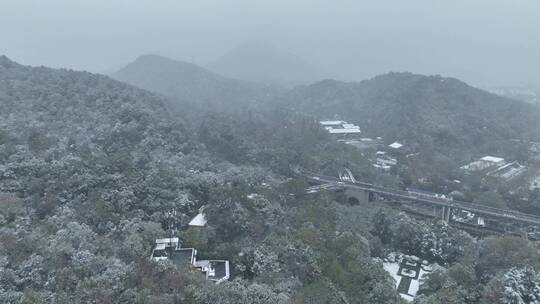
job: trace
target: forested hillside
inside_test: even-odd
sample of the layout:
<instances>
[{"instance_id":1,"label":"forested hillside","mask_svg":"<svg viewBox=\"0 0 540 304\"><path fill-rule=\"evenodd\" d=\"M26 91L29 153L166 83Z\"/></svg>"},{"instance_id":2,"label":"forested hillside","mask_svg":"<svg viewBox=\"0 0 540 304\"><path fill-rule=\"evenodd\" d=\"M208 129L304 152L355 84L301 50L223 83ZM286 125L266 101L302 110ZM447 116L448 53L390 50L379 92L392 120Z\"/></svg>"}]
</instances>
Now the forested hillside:
<instances>
[{"instance_id":1,"label":"forested hillside","mask_svg":"<svg viewBox=\"0 0 540 304\"><path fill-rule=\"evenodd\" d=\"M274 125L262 124L254 134L238 133L241 129L224 117L208 116L201 126L193 126L167 111L163 98L102 76L79 72L22 66L1 56L0 66L0 296L4 303L216 303L217 299L223 303L291 303L293 299L310 304L321 291L324 298L333 303L346 303L349 296L355 303L398 301L397 293L392 290L390 278L370 257L369 250L356 236L345 234L341 244L334 243L337 211L332 198L326 197L307 201L290 194L301 194L306 185L272 173L272 169L287 173L287 162L319 167L337 154L346 159L351 152L350 148L336 147L332 156L319 154L329 141L316 125L300 127L301 119L276 113L280 120ZM165 263L152 263L149 258L154 240L168 235L172 229L181 238L184 245L198 248L202 255L231 260L234 281L218 285L206 282L200 274ZM336 250L352 250L340 261L354 264L363 261L353 273L332 274L326 265L326 259L333 258ZM209 227L202 231L188 229L186 225L202 205L208 206ZM368 282L361 290L348 285L344 276ZM267 142L267 146L241 145L249 140ZM311 148L291 153L305 141ZM277 142L285 143L277 148L271 144ZM287 127L296 131L286 133Z\"/></svg>"},{"instance_id":2,"label":"forested hillside","mask_svg":"<svg viewBox=\"0 0 540 304\"><path fill-rule=\"evenodd\" d=\"M531 105L497 96L472 87L456 79L433 76L425 76L406 73L391 73L356 83L348 83L329 80L306 86L299 87L289 93L284 102L292 108L324 118L340 117L346 120L360 125L366 136L381 136L390 143L397 140L411 146L421 145L425 149L435 149L458 158L466 159L476 153L486 153L486 150L493 150L493 143L511 139L540 139L540 109Z\"/></svg>"},{"instance_id":3,"label":"forested hillside","mask_svg":"<svg viewBox=\"0 0 540 304\"><path fill-rule=\"evenodd\" d=\"M40 299L44 302L72 303L105 302L122 294L129 299L162 288L159 277L149 286L140 285L166 270L148 266L147 260L154 238L165 235L166 214L174 209L178 211L177 224L185 223L202 203L201 193L231 183L256 183L268 177L268 173L253 167L234 166L227 162L216 161L196 139L194 133L177 117L173 120L159 97L102 76L72 71L25 67L1 56L0 64L0 203L2 284L0 290L2 299L7 303L17 303L21 297Z\"/></svg>"},{"instance_id":4,"label":"forested hillside","mask_svg":"<svg viewBox=\"0 0 540 304\"><path fill-rule=\"evenodd\" d=\"M318 304L403 303L389 274L384 270L380 259L397 250L444 266L431 274L422 288L418 303L504 303L508 299L532 297L540 279L537 269L540 261L536 245L520 237L494 237L477 240L455 228L438 221L419 221L382 204L366 203L352 206L342 193L323 192L307 195L305 181L292 175L289 167L297 166L334 175L346 165L361 179L372 180L391 178L379 174L355 148L334 142L314 119L287 109L267 107L243 115L196 111L200 120L186 119L194 113L176 99L174 112L168 108L169 101L159 96L100 75L41 67L27 67L0 56L0 298L3 303L99 303L278 304L301 303ZM219 285L206 281L201 273L177 266L168 261L154 262L149 259L154 240L172 234L179 236L183 246L198 248L200 258L228 259L231 264L232 279ZM203 228L186 226L203 205L209 224Z\"/></svg>"}]
</instances>

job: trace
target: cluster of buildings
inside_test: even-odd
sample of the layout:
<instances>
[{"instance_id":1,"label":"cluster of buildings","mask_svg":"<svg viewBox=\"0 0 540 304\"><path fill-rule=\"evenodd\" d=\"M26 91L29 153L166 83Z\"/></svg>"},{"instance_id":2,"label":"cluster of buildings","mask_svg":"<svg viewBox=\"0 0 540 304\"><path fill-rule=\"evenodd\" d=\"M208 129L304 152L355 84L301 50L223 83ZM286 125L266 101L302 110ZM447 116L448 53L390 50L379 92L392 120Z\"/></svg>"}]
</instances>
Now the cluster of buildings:
<instances>
[{"instance_id":1,"label":"cluster of buildings","mask_svg":"<svg viewBox=\"0 0 540 304\"><path fill-rule=\"evenodd\" d=\"M492 171L488 172L488 176L490 176L500 178L506 180L510 180L514 179L523 175L527 172L527 167L518 163L519 162L515 161L513 162L507 163L497 168Z\"/></svg>"},{"instance_id":2,"label":"cluster of buildings","mask_svg":"<svg viewBox=\"0 0 540 304\"><path fill-rule=\"evenodd\" d=\"M159 261L168 260L178 266L191 268L203 272L207 280L212 281L218 284L229 279L230 275L229 262L228 260L197 260L197 250L194 248L186 247L182 247L178 237L173 237L169 238L156 239L154 248L151 255L150 259L159 262ZM189 225L195 227L204 227L207 222L203 212L201 212L190 221Z\"/></svg>"},{"instance_id":3,"label":"cluster of buildings","mask_svg":"<svg viewBox=\"0 0 540 304\"><path fill-rule=\"evenodd\" d=\"M375 160L373 164L374 167L380 169L385 170L389 170L398 163L397 159L390 156L387 152L383 151L377 151Z\"/></svg>"},{"instance_id":4,"label":"cluster of buildings","mask_svg":"<svg viewBox=\"0 0 540 304\"><path fill-rule=\"evenodd\" d=\"M463 170L471 172L476 172L499 166L505 163L505 162L504 158L502 158L491 156L485 156L477 160L472 162L468 164L461 167Z\"/></svg>"},{"instance_id":5,"label":"cluster of buildings","mask_svg":"<svg viewBox=\"0 0 540 304\"><path fill-rule=\"evenodd\" d=\"M373 167L386 171L390 170L394 166L398 165L398 160L393 155L404 147L404 145L398 142L394 142L386 147L386 151L377 151L375 154L375 158L373 162Z\"/></svg>"},{"instance_id":6,"label":"cluster of buildings","mask_svg":"<svg viewBox=\"0 0 540 304\"><path fill-rule=\"evenodd\" d=\"M498 178L508 181L524 175L528 169L526 166L520 164L516 161L510 162L506 162L504 158L497 157L491 156L485 156L477 160L472 162L468 164L461 167L461 169L471 173L473 172L485 174L486 176Z\"/></svg>"},{"instance_id":7,"label":"cluster of buildings","mask_svg":"<svg viewBox=\"0 0 540 304\"><path fill-rule=\"evenodd\" d=\"M390 152L401 150L405 146L397 141L387 146L383 146L383 142L381 137L374 138L361 137L361 131L360 127L342 120L324 120L319 122L322 127L338 141L354 146L360 150L372 149L377 151L373 160L372 163L374 167L382 170L387 171L398 164L397 158L392 157ZM383 150L389 150L387 151L381 151Z\"/></svg>"},{"instance_id":8,"label":"cluster of buildings","mask_svg":"<svg viewBox=\"0 0 540 304\"><path fill-rule=\"evenodd\" d=\"M344 121L338 120L327 120L325 121L320 121L320 123L323 127L326 130L333 136L339 139L359 139L359 136L361 133L360 127L356 125L348 123Z\"/></svg>"}]
</instances>

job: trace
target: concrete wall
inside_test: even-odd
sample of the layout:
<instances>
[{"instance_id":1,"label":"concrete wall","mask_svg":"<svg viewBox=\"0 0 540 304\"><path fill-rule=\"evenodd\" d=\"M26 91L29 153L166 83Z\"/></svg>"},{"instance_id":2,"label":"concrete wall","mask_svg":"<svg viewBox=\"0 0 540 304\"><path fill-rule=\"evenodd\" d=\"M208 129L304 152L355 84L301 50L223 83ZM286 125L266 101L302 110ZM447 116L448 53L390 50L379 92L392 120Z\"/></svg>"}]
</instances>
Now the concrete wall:
<instances>
[{"instance_id":1,"label":"concrete wall","mask_svg":"<svg viewBox=\"0 0 540 304\"><path fill-rule=\"evenodd\" d=\"M350 198L352 198L356 199L359 203L365 203L369 202L369 192L357 189L353 189L347 188L345 191L345 195L348 201L352 201L354 200Z\"/></svg>"}]
</instances>

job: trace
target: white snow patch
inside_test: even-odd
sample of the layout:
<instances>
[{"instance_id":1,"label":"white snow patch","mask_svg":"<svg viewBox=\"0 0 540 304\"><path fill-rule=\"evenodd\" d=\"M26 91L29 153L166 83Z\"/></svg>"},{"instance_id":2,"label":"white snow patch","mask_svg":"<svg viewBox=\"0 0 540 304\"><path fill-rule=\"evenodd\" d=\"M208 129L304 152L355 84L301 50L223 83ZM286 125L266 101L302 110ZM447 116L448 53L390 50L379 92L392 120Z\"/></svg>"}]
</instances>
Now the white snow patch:
<instances>
[{"instance_id":1,"label":"white snow patch","mask_svg":"<svg viewBox=\"0 0 540 304\"><path fill-rule=\"evenodd\" d=\"M383 267L385 271L389 273L395 282L396 289L399 285L403 276L404 275L412 277L413 273L408 274L398 274L400 268L400 264L408 265L412 266L415 262L419 264L420 267L418 279L416 280L411 280L408 292L404 294L399 293L402 298L409 302L412 302L416 296L423 278L432 269L432 265L428 265L427 261L423 261L415 256L410 256L397 253L391 253L388 257L384 259L383 263Z\"/></svg>"},{"instance_id":2,"label":"white snow patch","mask_svg":"<svg viewBox=\"0 0 540 304\"><path fill-rule=\"evenodd\" d=\"M400 296L404 299L409 302L412 302L414 299L414 297L410 295L406 294L401 294L400 292Z\"/></svg>"},{"instance_id":3,"label":"white snow patch","mask_svg":"<svg viewBox=\"0 0 540 304\"><path fill-rule=\"evenodd\" d=\"M399 270L399 263L395 262L384 262L383 265L384 270L388 272L392 277L396 283L395 285L396 289L399 284L402 277L397 274Z\"/></svg>"},{"instance_id":4,"label":"white snow patch","mask_svg":"<svg viewBox=\"0 0 540 304\"><path fill-rule=\"evenodd\" d=\"M398 149L404 146L402 145L404 144L402 144L398 142L395 142L389 145L389 147L396 149Z\"/></svg>"},{"instance_id":5,"label":"white snow patch","mask_svg":"<svg viewBox=\"0 0 540 304\"><path fill-rule=\"evenodd\" d=\"M203 227L204 226L207 224L207 220L204 214L203 213L199 213L189 222L189 226Z\"/></svg>"}]
</instances>

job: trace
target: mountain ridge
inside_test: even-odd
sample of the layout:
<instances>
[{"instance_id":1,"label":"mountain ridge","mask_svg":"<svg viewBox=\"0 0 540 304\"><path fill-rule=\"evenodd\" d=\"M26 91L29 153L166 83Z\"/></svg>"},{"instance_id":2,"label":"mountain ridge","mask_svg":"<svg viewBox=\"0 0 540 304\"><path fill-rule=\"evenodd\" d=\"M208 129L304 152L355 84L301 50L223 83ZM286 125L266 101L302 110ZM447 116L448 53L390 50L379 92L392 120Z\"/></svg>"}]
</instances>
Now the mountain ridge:
<instances>
[{"instance_id":1,"label":"mountain ridge","mask_svg":"<svg viewBox=\"0 0 540 304\"><path fill-rule=\"evenodd\" d=\"M273 93L273 89L263 85L227 78L201 67L190 63L179 61L156 55L143 55L119 71L111 75L115 79L128 83L137 87L164 95L168 97L201 106L219 107L220 109L240 107L250 105L266 99L268 95Z\"/></svg>"},{"instance_id":2,"label":"mountain ridge","mask_svg":"<svg viewBox=\"0 0 540 304\"><path fill-rule=\"evenodd\" d=\"M436 145L463 147L474 146L485 141L493 141L524 137L534 139L540 138L540 111L535 107L528 104L495 95L470 86L460 80L438 76L427 76L408 73L389 73L359 82L343 82L332 80L326 80L311 85L295 87L283 100L285 104L297 110L311 114L321 118L331 118L338 117L359 124L368 136L381 136L390 141L397 140L406 141L410 144L419 144L427 142Z\"/></svg>"},{"instance_id":3,"label":"mountain ridge","mask_svg":"<svg viewBox=\"0 0 540 304\"><path fill-rule=\"evenodd\" d=\"M276 84L281 86L290 87L295 85L309 83L330 77L328 73L321 68L305 60L298 56L268 44L258 41L249 41L235 47L207 65L209 69L232 78L240 79L268 84Z\"/></svg>"}]
</instances>

